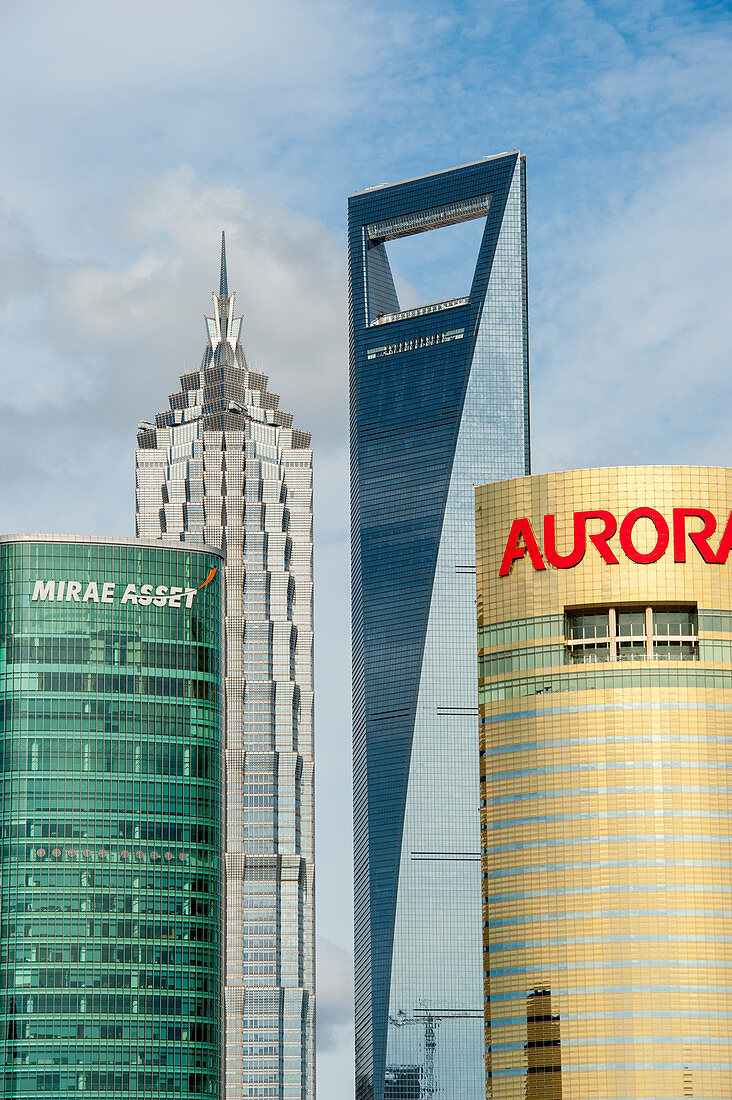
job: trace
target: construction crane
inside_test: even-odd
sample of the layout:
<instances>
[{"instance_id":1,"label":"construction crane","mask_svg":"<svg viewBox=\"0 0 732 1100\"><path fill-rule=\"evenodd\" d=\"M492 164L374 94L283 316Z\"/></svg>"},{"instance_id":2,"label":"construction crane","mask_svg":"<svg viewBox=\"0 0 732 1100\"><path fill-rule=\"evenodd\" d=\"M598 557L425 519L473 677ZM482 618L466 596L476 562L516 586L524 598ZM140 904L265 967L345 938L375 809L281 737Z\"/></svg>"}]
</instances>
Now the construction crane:
<instances>
[{"instance_id":1,"label":"construction crane","mask_svg":"<svg viewBox=\"0 0 732 1100\"><path fill-rule=\"evenodd\" d=\"M397 1027L420 1024L424 1026L424 1064L421 1074L420 1099L433 1100L435 1093L434 1068L434 1060L437 1041L437 1031L440 1021L440 1016L432 1012L424 1001L419 1001L425 1011L422 1015L409 1017L401 1008L396 1016L389 1016L389 1022Z\"/></svg>"}]
</instances>

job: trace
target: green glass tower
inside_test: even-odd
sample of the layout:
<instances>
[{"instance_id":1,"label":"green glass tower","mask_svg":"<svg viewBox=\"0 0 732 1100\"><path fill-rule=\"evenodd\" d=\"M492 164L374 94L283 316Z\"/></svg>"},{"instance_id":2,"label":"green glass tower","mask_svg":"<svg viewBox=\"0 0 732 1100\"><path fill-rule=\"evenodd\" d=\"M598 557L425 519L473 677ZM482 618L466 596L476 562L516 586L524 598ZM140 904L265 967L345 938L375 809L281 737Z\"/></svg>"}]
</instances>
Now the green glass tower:
<instances>
[{"instance_id":1,"label":"green glass tower","mask_svg":"<svg viewBox=\"0 0 732 1100\"><path fill-rule=\"evenodd\" d=\"M207 547L178 549L137 540L25 535L0 538L0 756L2 836L0 919L0 1006L3 1034L2 1100L24 1097L147 1100L220 1096L222 932L221 787L221 554Z\"/></svg>"}]
</instances>

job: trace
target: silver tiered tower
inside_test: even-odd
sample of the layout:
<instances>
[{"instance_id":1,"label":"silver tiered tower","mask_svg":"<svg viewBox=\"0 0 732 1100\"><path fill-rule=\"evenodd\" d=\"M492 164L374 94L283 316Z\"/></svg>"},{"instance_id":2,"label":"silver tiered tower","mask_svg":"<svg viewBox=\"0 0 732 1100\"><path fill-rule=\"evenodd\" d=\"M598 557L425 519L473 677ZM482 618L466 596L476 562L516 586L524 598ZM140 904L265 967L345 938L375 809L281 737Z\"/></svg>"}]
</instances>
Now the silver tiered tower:
<instances>
[{"instance_id":1,"label":"silver tiered tower","mask_svg":"<svg viewBox=\"0 0 732 1100\"><path fill-rule=\"evenodd\" d=\"M226 553L226 1093L231 1100L247 1097L310 1100L314 1097L314 961L312 456L309 433L292 428L293 415L281 411L264 375L250 371L239 339L241 318L234 317L234 294L229 294L223 233L220 284L213 296L213 316L206 318L208 341L199 370L182 376L180 390L169 397L170 409L140 425L136 455L136 529L139 537L222 546Z\"/></svg>"}]
</instances>

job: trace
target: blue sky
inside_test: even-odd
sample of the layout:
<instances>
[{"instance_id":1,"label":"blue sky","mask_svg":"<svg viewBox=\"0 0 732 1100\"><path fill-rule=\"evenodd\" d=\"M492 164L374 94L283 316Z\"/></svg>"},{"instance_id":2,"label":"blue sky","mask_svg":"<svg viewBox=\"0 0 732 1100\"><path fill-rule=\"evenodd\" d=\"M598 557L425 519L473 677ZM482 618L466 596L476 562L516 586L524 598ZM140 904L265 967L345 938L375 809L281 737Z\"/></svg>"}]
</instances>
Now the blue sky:
<instances>
[{"instance_id":1,"label":"blue sky","mask_svg":"<svg viewBox=\"0 0 732 1100\"><path fill-rule=\"evenodd\" d=\"M3 529L130 534L133 522L133 452L136 421L163 408L185 364L197 363L204 344L202 317L215 284L219 231L228 229L230 279L245 317L244 345L302 426L313 428L317 453L317 653L319 744L319 930L321 942L320 1098L341 1100L352 1092L349 1013L350 901L346 400L345 196L350 192L518 148L528 156L532 413L535 469L632 462L732 463L730 339L732 192L732 11L730 4L651 0L442 0L224 0L206 2L5 0L0 11L0 347L0 445ZM405 295L428 298L460 292L468 230L405 251L399 273Z\"/></svg>"}]
</instances>

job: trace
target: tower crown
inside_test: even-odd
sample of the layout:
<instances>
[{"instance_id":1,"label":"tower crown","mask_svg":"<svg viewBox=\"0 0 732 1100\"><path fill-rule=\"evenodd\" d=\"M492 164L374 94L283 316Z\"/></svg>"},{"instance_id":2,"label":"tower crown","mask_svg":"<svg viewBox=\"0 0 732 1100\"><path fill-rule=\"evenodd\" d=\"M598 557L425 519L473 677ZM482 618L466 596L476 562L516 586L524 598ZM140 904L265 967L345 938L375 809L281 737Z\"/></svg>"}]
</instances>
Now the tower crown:
<instances>
[{"instance_id":1,"label":"tower crown","mask_svg":"<svg viewBox=\"0 0 732 1100\"><path fill-rule=\"evenodd\" d=\"M222 230L220 270L219 297L228 297L228 288L227 269L226 258L225 235L225 231Z\"/></svg>"},{"instance_id":2,"label":"tower crown","mask_svg":"<svg viewBox=\"0 0 732 1100\"><path fill-rule=\"evenodd\" d=\"M199 368L193 371L187 371L180 377L180 391L169 395L169 410L156 414L154 426L150 421L140 421L138 436L138 446L148 449L160 446L158 432L199 421L203 429L210 431L242 431L247 422L257 422L271 427L292 429L291 446L298 448L310 448L310 434L293 428L293 415L279 408L279 395L268 391L268 379L264 374L250 370L240 340L242 318L234 316L234 292L229 292L226 261L225 236L222 232L219 290L212 293L213 303L212 315L205 318L208 337Z\"/></svg>"},{"instance_id":3,"label":"tower crown","mask_svg":"<svg viewBox=\"0 0 732 1100\"><path fill-rule=\"evenodd\" d=\"M220 275L218 294L212 291L213 305L213 316L205 318L208 339L211 349L214 353L218 346L226 342L234 352L239 342L242 321L242 317L234 317L234 310L235 293L229 294L226 256L225 231L222 231L221 244Z\"/></svg>"}]
</instances>

